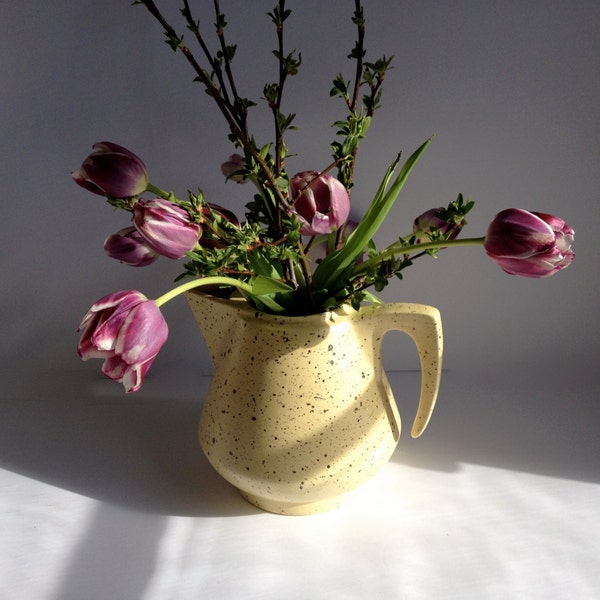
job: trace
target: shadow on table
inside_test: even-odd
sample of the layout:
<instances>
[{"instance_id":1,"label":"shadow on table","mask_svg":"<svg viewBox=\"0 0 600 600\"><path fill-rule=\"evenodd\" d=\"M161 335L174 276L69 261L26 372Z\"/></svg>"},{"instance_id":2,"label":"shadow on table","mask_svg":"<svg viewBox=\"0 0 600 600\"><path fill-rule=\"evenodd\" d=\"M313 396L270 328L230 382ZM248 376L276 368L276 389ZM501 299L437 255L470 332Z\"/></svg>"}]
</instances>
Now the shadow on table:
<instances>
[{"instance_id":1,"label":"shadow on table","mask_svg":"<svg viewBox=\"0 0 600 600\"><path fill-rule=\"evenodd\" d=\"M568 368L515 370L499 369L493 375L475 376L458 371L445 371L436 408L428 428L419 439L411 439L410 428L416 410L420 381L419 373L391 373L390 378L402 415L402 436L392 460L415 467L445 471L455 471L463 463L478 464L581 481L600 482L600 385L593 379Z\"/></svg>"},{"instance_id":2,"label":"shadow on table","mask_svg":"<svg viewBox=\"0 0 600 600\"><path fill-rule=\"evenodd\" d=\"M236 516L260 512L242 499L235 490L214 471L204 456L198 443L197 427L208 379L194 379L195 390L178 389L176 379L170 378L172 392L155 377L151 386L135 394L124 395L122 387L101 376L90 376L90 371L82 369L73 372L37 372L30 386L22 382L16 395L11 394L2 401L2 417L0 421L0 458L4 468L92 498L143 511L173 515Z\"/></svg>"},{"instance_id":3,"label":"shadow on table","mask_svg":"<svg viewBox=\"0 0 600 600\"><path fill-rule=\"evenodd\" d=\"M4 468L95 499L147 512L174 515L235 516L260 512L239 497L236 491L215 472L204 457L197 440L197 426L209 378L190 378L189 364L168 365L151 377L144 389L135 394L124 395L121 387L78 364L72 371L36 370L35 379L7 387L0 423L0 455ZM439 400L428 430L417 440L410 439L410 425L416 410L420 377L418 372L390 373L390 379L403 417L403 434L393 460L419 468L447 471L459 470L461 463L472 463L587 481L599 481L600 436L596 435L600 417L597 386L594 382L574 390L575 376L555 373L543 377L529 371L519 379L498 374L497 379L470 377L455 371L444 372Z\"/></svg>"}]
</instances>

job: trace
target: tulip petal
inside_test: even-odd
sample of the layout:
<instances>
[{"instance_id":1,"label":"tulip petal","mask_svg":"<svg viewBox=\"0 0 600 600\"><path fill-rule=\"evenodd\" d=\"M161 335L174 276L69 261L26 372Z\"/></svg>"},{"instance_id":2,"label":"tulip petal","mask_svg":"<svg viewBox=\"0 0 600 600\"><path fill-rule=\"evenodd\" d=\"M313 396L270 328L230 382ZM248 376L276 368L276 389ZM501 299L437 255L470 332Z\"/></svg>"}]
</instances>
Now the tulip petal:
<instances>
[{"instance_id":1,"label":"tulip petal","mask_svg":"<svg viewBox=\"0 0 600 600\"><path fill-rule=\"evenodd\" d=\"M134 226L122 229L107 238L104 243L104 250L108 256L130 266L137 267L141 267L146 266L156 261L160 257L157 253L146 245L141 235Z\"/></svg>"},{"instance_id":2,"label":"tulip petal","mask_svg":"<svg viewBox=\"0 0 600 600\"><path fill-rule=\"evenodd\" d=\"M485 247L488 252L497 256L525 258L546 250L553 246L555 239L555 235L551 227L538 216L522 209L508 209L498 214L489 226L486 236Z\"/></svg>"},{"instance_id":3,"label":"tulip petal","mask_svg":"<svg viewBox=\"0 0 600 600\"><path fill-rule=\"evenodd\" d=\"M148 371L154 361L154 357L141 364L136 364L129 367L125 372L122 378L122 382L127 393L135 392L139 390Z\"/></svg>"},{"instance_id":4,"label":"tulip petal","mask_svg":"<svg viewBox=\"0 0 600 600\"><path fill-rule=\"evenodd\" d=\"M331 232L331 224L330 219L328 216L318 212L316 212L309 227L309 235L328 234Z\"/></svg>"},{"instance_id":5,"label":"tulip petal","mask_svg":"<svg viewBox=\"0 0 600 600\"><path fill-rule=\"evenodd\" d=\"M118 333L115 343L115 351L129 364L144 362L156 355L168 337L168 327L160 310L154 301L148 301L134 307L129 313Z\"/></svg>"},{"instance_id":6,"label":"tulip petal","mask_svg":"<svg viewBox=\"0 0 600 600\"><path fill-rule=\"evenodd\" d=\"M152 200L139 200L134 207L134 225L148 246L158 254L174 259L180 259L197 244L202 229L198 223L192 223L186 211L173 203L162 199L154 199Z\"/></svg>"}]
</instances>

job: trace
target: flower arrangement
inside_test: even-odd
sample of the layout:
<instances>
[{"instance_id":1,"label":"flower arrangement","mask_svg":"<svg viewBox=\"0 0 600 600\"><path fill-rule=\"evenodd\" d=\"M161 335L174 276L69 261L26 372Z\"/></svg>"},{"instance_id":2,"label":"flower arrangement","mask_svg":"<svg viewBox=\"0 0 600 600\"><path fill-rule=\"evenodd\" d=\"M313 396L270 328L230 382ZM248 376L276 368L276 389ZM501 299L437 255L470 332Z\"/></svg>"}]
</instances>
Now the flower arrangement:
<instances>
[{"instance_id":1,"label":"flower arrangement","mask_svg":"<svg viewBox=\"0 0 600 600\"><path fill-rule=\"evenodd\" d=\"M381 302L375 295L419 257L436 254L440 249L469 245L483 246L488 256L509 274L536 278L550 276L572 263L574 232L560 217L511 207L498 213L482 237L458 239L474 203L460 195L446 207L430 208L415 219L411 229L383 249L377 249L373 240L412 170L432 140L426 140L400 167L400 154L393 159L364 216L357 224L349 220L354 172L359 147L380 104L383 82L393 58L384 56L372 62L366 61L364 12L360 0L356 0L352 20L357 30L357 40L349 55L355 75L352 82L339 73L329 94L341 100L346 117L334 123L337 135L332 143L332 163L321 168L303 171L290 176L286 170L286 132L294 127L296 115L283 112L285 81L300 69L301 54L286 53L284 42L285 23L292 13L281 0L268 15L274 24L277 48L274 52L276 81L265 85L262 98L273 115L274 141L260 145L250 131L249 116L256 103L239 94L233 75L237 47L225 41L226 20L218 1L214 1L214 26L217 51L211 51L200 22L194 19L188 0L183 0L181 15L200 52L196 56L151 0L138 0L162 26L170 47L190 63L196 79L221 111L236 151L220 166L226 180L255 186L243 221L227 208L208 202L200 191L181 198L152 184L143 161L130 150L111 142L99 142L72 177L78 185L106 198L110 205L131 214L131 224L105 239L106 255L133 267L147 266L161 257L186 260L180 279L188 279L153 301L137 291L120 291L106 296L92 305L81 323L78 351L82 359L103 358L103 374L123 384L127 392L137 391L169 332L159 306L185 291L203 287L212 293L240 295L259 311L295 316L327 311L348 303L358 310L363 303Z\"/></svg>"}]
</instances>

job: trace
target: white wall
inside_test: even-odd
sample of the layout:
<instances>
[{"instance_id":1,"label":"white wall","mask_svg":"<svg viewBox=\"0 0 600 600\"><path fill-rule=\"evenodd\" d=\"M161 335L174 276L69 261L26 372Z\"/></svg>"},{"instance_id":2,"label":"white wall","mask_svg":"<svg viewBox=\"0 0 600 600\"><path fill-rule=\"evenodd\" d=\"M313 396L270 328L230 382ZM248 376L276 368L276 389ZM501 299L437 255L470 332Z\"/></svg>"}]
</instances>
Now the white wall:
<instances>
[{"instance_id":1,"label":"white wall","mask_svg":"<svg viewBox=\"0 0 600 600\"><path fill-rule=\"evenodd\" d=\"M572 361L591 369L598 354L598 267L595 243L599 224L599 48L600 5L594 1L391 1L366 2L367 48L371 60L383 53L397 57L387 80L383 103L359 158L354 196L357 212L365 208L383 172L397 151L408 154L433 132L437 137L418 166L379 238L382 244L408 231L415 216L429 207L447 204L460 191L478 201L465 234L482 235L491 217L502 208L516 206L557 214L575 228L577 257L571 268L545 281L508 277L478 249L453 250L411 269L384 294L387 300L410 300L439 306L445 319L447 368L493 368L495 364L549 365ZM0 4L2 24L0 74L3 214L2 227L2 354L6 367L44 366L59 373L84 369L95 379L100 364L79 365L75 352L77 323L90 304L106 293L123 288L139 289L151 297L163 293L180 269L166 259L144 270L126 268L103 256L103 238L125 225L126 218L72 183L70 176L95 142L106 139L128 146L145 160L155 184L181 192L201 186L209 199L242 212L248 189L224 183L218 165L232 151L221 120L182 59L163 44L160 28L143 9L125 0L30 2ZM289 161L290 171L322 168L329 162L330 123L344 114L340 102L329 98L330 81L340 70L352 74L346 55L354 43L350 1L302 0L288 21L288 45L303 52L301 72L288 87L288 106L301 130L288 135L288 145L301 156ZM266 13L274 1L221 2L228 17L230 40L239 44L235 67L242 93L258 99L263 83L274 79L273 31ZM183 299L166 307L172 337L154 366L152 380L181 360L208 372L208 358ZM258 141L270 140L269 117L262 107L251 116ZM402 365L391 347L388 359L392 368L413 367L411 360Z\"/></svg>"}]
</instances>

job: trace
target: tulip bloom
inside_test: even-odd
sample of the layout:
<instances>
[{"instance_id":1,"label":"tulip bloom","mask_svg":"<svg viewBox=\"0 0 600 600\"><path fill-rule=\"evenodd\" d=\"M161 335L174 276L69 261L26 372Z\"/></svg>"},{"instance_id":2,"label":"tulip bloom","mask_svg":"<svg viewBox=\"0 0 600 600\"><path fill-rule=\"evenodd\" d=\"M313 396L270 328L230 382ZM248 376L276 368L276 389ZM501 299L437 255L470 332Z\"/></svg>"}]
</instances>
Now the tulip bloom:
<instances>
[{"instance_id":1,"label":"tulip bloom","mask_svg":"<svg viewBox=\"0 0 600 600\"><path fill-rule=\"evenodd\" d=\"M147 245L158 254L174 259L182 258L188 252L194 248L201 232L201 225L191 222L189 215L184 209L170 201L162 199L145 200L141 199L134 205L134 215L133 220L135 227Z\"/></svg>"},{"instance_id":2,"label":"tulip bloom","mask_svg":"<svg viewBox=\"0 0 600 600\"><path fill-rule=\"evenodd\" d=\"M136 228L132 226L123 229L112 235L107 238L104 243L104 250L108 256L130 266L139 267L145 266L150 264L157 260L159 256L155 251L148 247L143 238Z\"/></svg>"},{"instance_id":3,"label":"tulip bloom","mask_svg":"<svg viewBox=\"0 0 600 600\"><path fill-rule=\"evenodd\" d=\"M243 157L239 154L236 153L231 155L228 160L221 164L221 173L228 179L234 181L239 184L247 183L247 179L240 172L244 167Z\"/></svg>"},{"instance_id":4,"label":"tulip bloom","mask_svg":"<svg viewBox=\"0 0 600 600\"><path fill-rule=\"evenodd\" d=\"M79 170L72 173L72 177L77 184L94 193L115 198L127 198L141 195L146 189L149 182L145 166L141 159L125 148L110 142L100 142L93 146L93 151L83 162Z\"/></svg>"},{"instance_id":5,"label":"tulip bloom","mask_svg":"<svg viewBox=\"0 0 600 600\"><path fill-rule=\"evenodd\" d=\"M312 236L329 233L337 229L347 221L350 211L350 201L347 190L337 178L327 174L319 176L318 171L305 171L297 174L291 179L290 186L295 211L302 225L301 234Z\"/></svg>"},{"instance_id":6,"label":"tulip bloom","mask_svg":"<svg viewBox=\"0 0 600 600\"><path fill-rule=\"evenodd\" d=\"M512 208L500 212L489 225L485 238L484 246L487 254L508 274L537 278L547 277L570 265L575 255L571 248L575 232L561 219L551 215Z\"/></svg>"},{"instance_id":7,"label":"tulip bloom","mask_svg":"<svg viewBox=\"0 0 600 600\"><path fill-rule=\"evenodd\" d=\"M104 359L102 372L112 380L123 383L126 392L137 391L141 386L145 376L160 349L168 338L168 328L163 316L155 301L149 300L138 291L122 291L105 296L94 304L85 315L78 329L81 335L77 350L81 359L99 358Z\"/></svg>"},{"instance_id":8,"label":"tulip bloom","mask_svg":"<svg viewBox=\"0 0 600 600\"><path fill-rule=\"evenodd\" d=\"M413 226L413 231L416 235L416 243L428 242L431 238L428 234L435 230L439 231L447 239L453 239L458 236L465 222L464 219L458 224L449 222L440 218L438 214L446 209L442 207L430 209L415 219Z\"/></svg>"}]
</instances>

